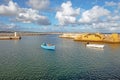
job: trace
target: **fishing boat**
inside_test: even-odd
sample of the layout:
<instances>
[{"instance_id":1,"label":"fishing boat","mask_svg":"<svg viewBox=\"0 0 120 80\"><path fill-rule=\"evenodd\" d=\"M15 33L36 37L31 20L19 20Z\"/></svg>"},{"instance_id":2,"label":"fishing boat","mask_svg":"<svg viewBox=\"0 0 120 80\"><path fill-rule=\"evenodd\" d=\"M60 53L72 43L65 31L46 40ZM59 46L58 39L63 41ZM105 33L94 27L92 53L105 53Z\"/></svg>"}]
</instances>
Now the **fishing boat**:
<instances>
[{"instance_id":1,"label":"fishing boat","mask_svg":"<svg viewBox=\"0 0 120 80\"><path fill-rule=\"evenodd\" d=\"M51 50L55 50L55 45L51 44L50 44L45 43L41 44L41 47L45 49Z\"/></svg>"},{"instance_id":2,"label":"fishing boat","mask_svg":"<svg viewBox=\"0 0 120 80\"><path fill-rule=\"evenodd\" d=\"M87 47L91 47L98 48L104 48L104 45L100 44L86 44Z\"/></svg>"}]
</instances>

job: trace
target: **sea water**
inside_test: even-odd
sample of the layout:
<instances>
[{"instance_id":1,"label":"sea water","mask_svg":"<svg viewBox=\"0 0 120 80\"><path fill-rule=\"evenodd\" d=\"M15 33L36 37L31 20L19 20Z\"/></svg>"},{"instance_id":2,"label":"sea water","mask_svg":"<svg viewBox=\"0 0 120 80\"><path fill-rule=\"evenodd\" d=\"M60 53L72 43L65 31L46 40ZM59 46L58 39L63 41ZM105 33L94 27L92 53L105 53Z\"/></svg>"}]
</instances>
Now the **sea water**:
<instances>
[{"instance_id":1,"label":"sea water","mask_svg":"<svg viewBox=\"0 0 120 80\"><path fill-rule=\"evenodd\" d=\"M60 35L41 35L39 36L22 36L22 40L0 40L0 80L119 80L120 78L120 44L103 44L105 45L104 49L92 48L90 48L86 47L84 42L77 42L70 39L61 38L57 37ZM53 44L57 45L55 51L47 50L44 49L39 46L44 42Z\"/></svg>"}]
</instances>

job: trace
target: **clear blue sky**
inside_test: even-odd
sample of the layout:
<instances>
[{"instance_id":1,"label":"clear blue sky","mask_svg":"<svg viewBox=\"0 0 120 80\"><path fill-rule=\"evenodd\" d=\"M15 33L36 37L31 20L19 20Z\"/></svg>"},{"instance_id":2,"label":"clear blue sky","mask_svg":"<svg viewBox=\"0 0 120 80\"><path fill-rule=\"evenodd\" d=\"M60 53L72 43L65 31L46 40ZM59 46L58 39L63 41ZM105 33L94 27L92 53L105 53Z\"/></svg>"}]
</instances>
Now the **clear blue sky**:
<instances>
[{"instance_id":1,"label":"clear blue sky","mask_svg":"<svg viewBox=\"0 0 120 80\"><path fill-rule=\"evenodd\" d=\"M106 32L104 33L111 32L120 32L120 0L0 0L0 31L25 31L44 32Z\"/></svg>"}]
</instances>

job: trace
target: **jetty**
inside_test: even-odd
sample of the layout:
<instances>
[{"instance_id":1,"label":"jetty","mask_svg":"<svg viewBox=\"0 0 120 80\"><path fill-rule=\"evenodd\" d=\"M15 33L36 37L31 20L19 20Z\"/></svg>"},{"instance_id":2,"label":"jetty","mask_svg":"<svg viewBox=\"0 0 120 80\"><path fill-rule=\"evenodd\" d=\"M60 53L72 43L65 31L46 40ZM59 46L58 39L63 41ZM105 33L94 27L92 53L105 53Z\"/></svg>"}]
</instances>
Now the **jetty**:
<instances>
[{"instance_id":1,"label":"jetty","mask_svg":"<svg viewBox=\"0 0 120 80\"><path fill-rule=\"evenodd\" d=\"M63 34L58 37L63 38L73 39L75 41L90 42L97 42L110 43L120 43L120 35L117 33L106 34L98 33L81 33L77 34L71 33L67 33Z\"/></svg>"},{"instance_id":2,"label":"jetty","mask_svg":"<svg viewBox=\"0 0 120 80\"><path fill-rule=\"evenodd\" d=\"M14 31L14 35L6 36L0 36L0 40L17 40L21 39L21 36L18 36L16 31L15 33Z\"/></svg>"}]
</instances>

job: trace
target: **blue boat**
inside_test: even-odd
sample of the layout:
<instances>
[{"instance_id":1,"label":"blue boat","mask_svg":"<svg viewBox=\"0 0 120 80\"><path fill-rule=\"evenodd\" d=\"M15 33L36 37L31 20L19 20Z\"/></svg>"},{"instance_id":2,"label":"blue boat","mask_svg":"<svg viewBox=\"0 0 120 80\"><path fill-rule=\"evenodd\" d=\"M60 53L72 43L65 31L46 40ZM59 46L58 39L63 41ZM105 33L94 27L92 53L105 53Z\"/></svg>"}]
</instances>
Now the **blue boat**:
<instances>
[{"instance_id":1,"label":"blue boat","mask_svg":"<svg viewBox=\"0 0 120 80\"><path fill-rule=\"evenodd\" d=\"M55 50L55 45L43 43L42 45L41 43L41 47L45 49L51 50Z\"/></svg>"}]
</instances>

